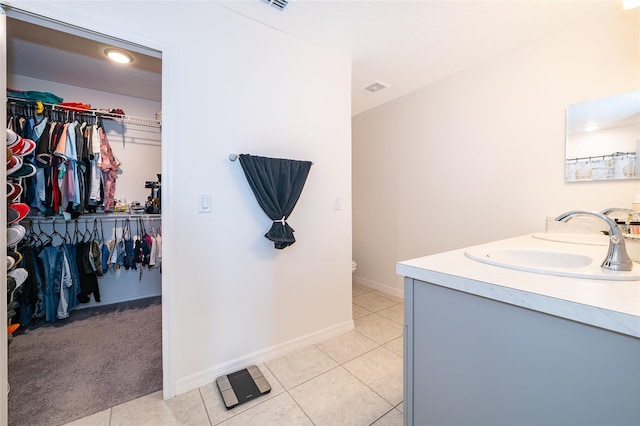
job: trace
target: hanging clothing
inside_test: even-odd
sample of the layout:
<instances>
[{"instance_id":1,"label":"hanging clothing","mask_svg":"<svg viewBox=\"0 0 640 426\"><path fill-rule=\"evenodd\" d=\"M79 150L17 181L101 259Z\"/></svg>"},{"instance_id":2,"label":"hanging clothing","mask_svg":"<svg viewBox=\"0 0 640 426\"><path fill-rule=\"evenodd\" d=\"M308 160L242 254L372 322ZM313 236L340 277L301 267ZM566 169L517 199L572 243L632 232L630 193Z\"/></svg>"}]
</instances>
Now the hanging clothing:
<instances>
[{"instance_id":1,"label":"hanging clothing","mask_svg":"<svg viewBox=\"0 0 640 426\"><path fill-rule=\"evenodd\" d=\"M43 279L44 293L45 317L46 321L51 322L68 317L69 310L78 304L77 297L79 290L78 268L76 262L69 262L69 259L75 259L76 255L76 247L70 244L65 244L58 246L49 246L44 248L38 255L43 262L44 280Z\"/></svg>"},{"instance_id":2,"label":"hanging clothing","mask_svg":"<svg viewBox=\"0 0 640 426\"><path fill-rule=\"evenodd\" d=\"M102 179L102 170L101 168L102 162L100 154L100 136L97 125L93 125L88 133L89 139L88 145L90 153L89 160L90 158L89 177L89 197L88 206L95 208L102 200L100 191Z\"/></svg>"},{"instance_id":3,"label":"hanging clothing","mask_svg":"<svg viewBox=\"0 0 640 426\"><path fill-rule=\"evenodd\" d=\"M66 141L64 149L64 171L60 167L59 172L63 174L60 182L62 198L61 205L67 219L72 216L70 215L80 203L78 176L77 175L77 160L76 137L76 128L80 124L76 121L67 124Z\"/></svg>"},{"instance_id":4,"label":"hanging clothing","mask_svg":"<svg viewBox=\"0 0 640 426\"><path fill-rule=\"evenodd\" d=\"M242 153L239 157L241 165L247 180L260 206L273 222L271 228L264 236L274 242L275 249L283 249L295 243L294 231L286 221L293 210L300 196L312 164L308 161L302 161L254 156Z\"/></svg>"},{"instance_id":5,"label":"hanging clothing","mask_svg":"<svg viewBox=\"0 0 640 426\"><path fill-rule=\"evenodd\" d=\"M79 303L86 303L90 301L90 295L93 294L96 302L100 302L101 300L96 270L92 264L93 255L92 250L94 241L78 243L76 261L79 273L79 277L80 291L77 296Z\"/></svg>"},{"instance_id":6,"label":"hanging clothing","mask_svg":"<svg viewBox=\"0 0 640 426\"><path fill-rule=\"evenodd\" d=\"M115 205L115 196L117 173L120 164L114 156L106 134L101 126L98 130L100 143L100 150L101 166L104 189L104 212L113 212Z\"/></svg>"},{"instance_id":7,"label":"hanging clothing","mask_svg":"<svg viewBox=\"0 0 640 426\"><path fill-rule=\"evenodd\" d=\"M66 319L69 315L69 303L67 300L68 294L65 294L65 289L72 287L71 270L69 260L64 253L61 260L62 263L60 273L59 281L60 285L59 288L55 288L53 289L59 293L57 313L56 313L57 319Z\"/></svg>"},{"instance_id":8,"label":"hanging clothing","mask_svg":"<svg viewBox=\"0 0 640 426\"><path fill-rule=\"evenodd\" d=\"M63 214L67 220L75 219L85 212L95 213L101 204L106 212L113 212L115 205L115 192L120 163L113 153L104 129L96 125L88 125L75 119L71 122L55 121L45 116L38 122L32 117L14 115L9 118L8 127L21 137L34 140L36 148L31 154L24 156L23 161L34 166L35 175L23 178L20 185L25 189L20 201L29 205L34 214L49 216ZM104 196L105 191L109 197Z\"/></svg>"},{"instance_id":9,"label":"hanging clothing","mask_svg":"<svg viewBox=\"0 0 640 426\"><path fill-rule=\"evenodd\" d=\"M151 244L150 251L149 260L148 264L150 268L156 265L157 260L158 256L158 248L157 237L152 236L151 239Z\"/></svg>"},{"instance_id":10,"label":"hanging clothing","mask_svg":"<svg viewBox=\"0 0 640 426\"><path fill-rule=\"evenodd\" d=\"M32 319L42 317L44 313L40 300L43 300L39 287L41 281L42 265L37 256L41 249L39 248L21 247L20 252L23 257L22 265L28 272L28 276L22 286L18 297L20 308L20 324L24 326L28 325Z\"/></svg>"},{"instance_id":11,"label":"hanging clothing","mask_svg":"<svg viewBox=\"0 0 640 426\"><path fill-rule=\"evenodd\" d=\"M35 192L33 201L29 206L40 212L44 212L45 192L45 174L48 167L48 161L43 165L41 151L45 145L48 147L48 140L50 132L51 124L50 120L45 116L34 128L34 134L36 145L35 155L33 164L36 166L35 185Z\"/></svg>"}]
</instances>

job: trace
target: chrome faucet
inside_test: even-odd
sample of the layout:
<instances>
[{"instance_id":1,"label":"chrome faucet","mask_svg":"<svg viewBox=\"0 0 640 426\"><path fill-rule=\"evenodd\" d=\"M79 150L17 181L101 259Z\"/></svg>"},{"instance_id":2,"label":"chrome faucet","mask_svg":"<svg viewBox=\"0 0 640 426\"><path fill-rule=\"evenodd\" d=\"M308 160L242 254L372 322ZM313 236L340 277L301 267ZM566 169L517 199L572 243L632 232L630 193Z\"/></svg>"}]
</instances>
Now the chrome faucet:
<instances>
[{"instance_id":1,"label":"chrome faucet","mask_svg":"<svg viewBox=\"0 0 640 426\"><path fill-rule=\"evenodd\" d=\"M609 217L602 213L574 210L562 214L555 218L555 221L566 222L576 216L592 216L597 217L605 221L609 227L609 248L606 258L601 265L602 268L615 271L631 271L633 268L633 263L629 257L626 250L624 235L613 220Z\"/></svg>"}]
</instances>

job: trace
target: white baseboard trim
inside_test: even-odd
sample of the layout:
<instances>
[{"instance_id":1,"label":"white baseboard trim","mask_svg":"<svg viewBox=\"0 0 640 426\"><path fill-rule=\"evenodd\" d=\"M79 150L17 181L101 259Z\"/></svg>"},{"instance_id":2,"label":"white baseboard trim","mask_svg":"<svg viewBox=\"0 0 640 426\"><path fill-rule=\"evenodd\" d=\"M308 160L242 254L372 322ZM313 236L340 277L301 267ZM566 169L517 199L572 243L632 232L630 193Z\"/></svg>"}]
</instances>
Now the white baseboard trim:
<instances>
[{"instance_id":1,"label":"white baseboard trim","mask_svg":"<svg viewBox=\"0 0 640 426\"><path fill-rule=\"evenodd\" d=\"M356 283L375 290L401 298L404 298L404 293L403 289L399 289L383 284L360 277L353 274L352 281Z\"/></svg>"},{"instance_id":2,"label":"white baseboard trim","mask_svg":"<svg viewBox=\"0 0 640 426\"><path fill-rule=\"evenodd\" d=\"M345 322L289 341L230 361L191 375L179 380L175 384L175 396L214 382L219 376L233 372L252 364L260 364L313 344L323 341L354 329L354 324L353 319Z\"/></svg>"}]
</instances>

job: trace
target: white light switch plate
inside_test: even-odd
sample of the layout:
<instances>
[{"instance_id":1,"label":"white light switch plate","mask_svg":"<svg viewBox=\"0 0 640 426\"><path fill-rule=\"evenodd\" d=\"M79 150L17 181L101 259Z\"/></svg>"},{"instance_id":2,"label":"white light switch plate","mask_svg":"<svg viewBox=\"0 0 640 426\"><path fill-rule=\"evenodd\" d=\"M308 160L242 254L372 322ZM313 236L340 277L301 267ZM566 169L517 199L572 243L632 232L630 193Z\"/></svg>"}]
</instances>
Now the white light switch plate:
<instances>
[{"instance_id":1,"label":"white light switch plate","mask_svg":"<svg viewBox=\"0 0 640 426\"><path fill-rule=\"evenodd\" d=\"M202 213L211 213L212 211L212 194L199 194L199 212Z\"/></svg>"},{"instance_id":2,"label":"white light switch plate","mask_svg":"<svg viewBox=\"0 0 640 426\"><path fill-rule=\"evenodd\" d=\"M342 206L342 201L341 197L335 197L333 201L333 206L334 210L341 210Z\"/></svg>"}]
</instances>

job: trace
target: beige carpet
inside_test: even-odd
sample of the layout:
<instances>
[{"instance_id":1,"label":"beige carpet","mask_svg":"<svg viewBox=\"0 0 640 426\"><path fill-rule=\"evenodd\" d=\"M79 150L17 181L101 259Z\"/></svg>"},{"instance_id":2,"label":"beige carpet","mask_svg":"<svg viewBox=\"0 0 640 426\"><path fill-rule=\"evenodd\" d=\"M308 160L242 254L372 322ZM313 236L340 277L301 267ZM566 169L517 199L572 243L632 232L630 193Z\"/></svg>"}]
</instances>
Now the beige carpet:
<instances>
[{"instance_id":1,"label":"beige carpet","mask_svg":"<svg viewBox=\"0 0 640 426\"><path fill-rule=\"evenodd\" d=\"M9 347L9 426L50 426L61 425L158 390L162 388L161 309L160 296L130 302L72 311L70 318L52 324L44 324L36 328L28 327L15 335Z\"/></svg>"}]
</instances>

